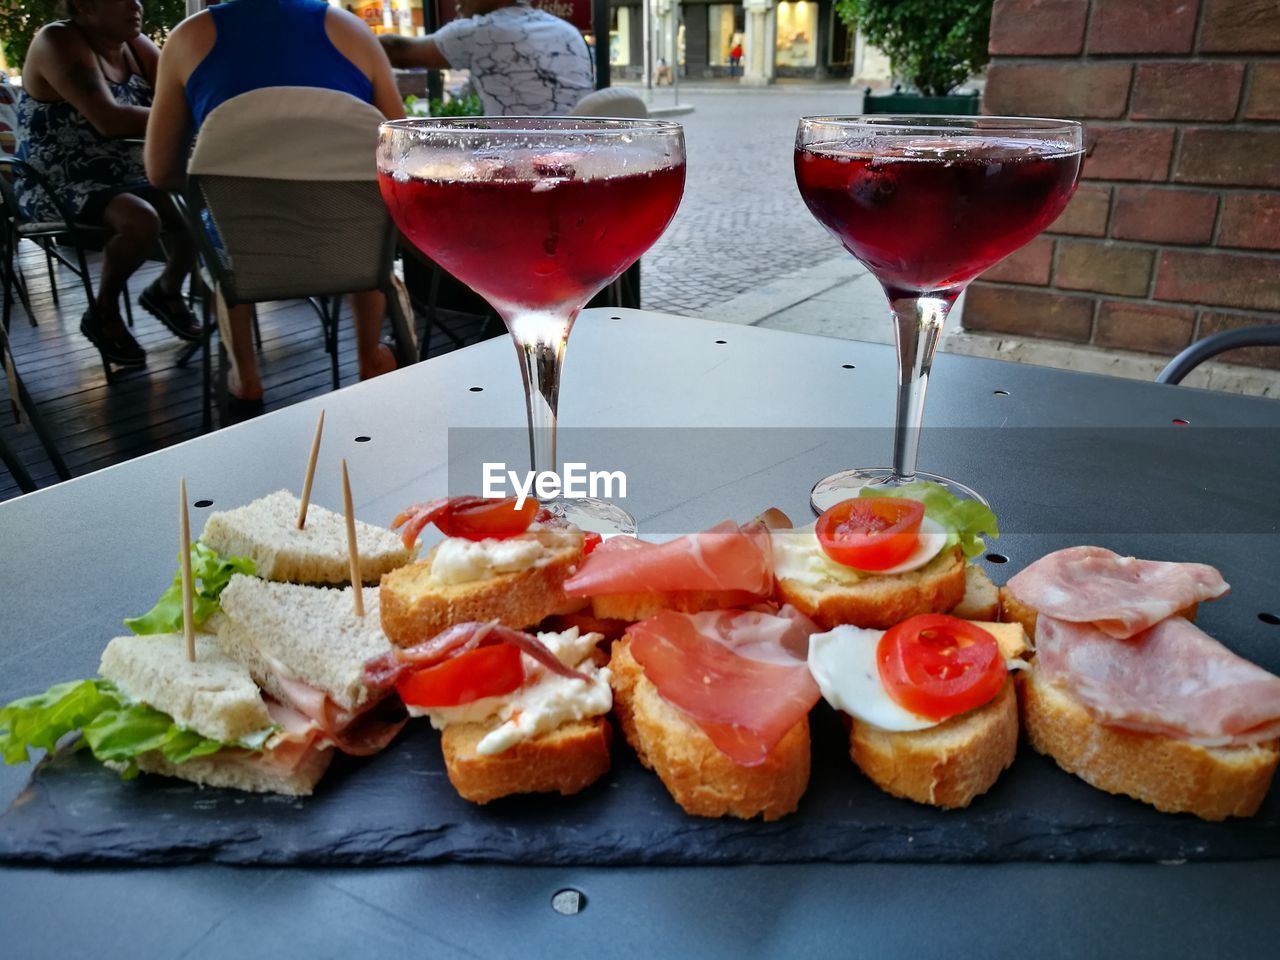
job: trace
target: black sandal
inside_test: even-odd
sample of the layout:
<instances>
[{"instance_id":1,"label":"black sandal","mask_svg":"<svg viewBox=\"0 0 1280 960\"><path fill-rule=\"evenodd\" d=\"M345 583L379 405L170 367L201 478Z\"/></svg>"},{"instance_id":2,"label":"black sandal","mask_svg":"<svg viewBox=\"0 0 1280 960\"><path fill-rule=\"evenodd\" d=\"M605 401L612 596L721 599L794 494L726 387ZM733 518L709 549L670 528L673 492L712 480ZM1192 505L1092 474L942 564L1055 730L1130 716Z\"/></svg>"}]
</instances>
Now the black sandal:
<instances>
[{"instance_id":1,"label":"black sandal","mask_svg":"<svg viewBox=\"0 0 1280 960\"><path fill-rule=\"evenodd\" d=\"M158 280L147 287L139 297L138 303L156 318L177 337L189 342L199 341L203 336L203 328L188 308L180 294L170 294L163 291Z\"/></svg>"},{"instance_id":2,"label":"black sandal","mask_svg":"<svg viewBox=\"0 0 1280 960\"><path fill-rule=\"evenodd\" d=\"M94 309L85 311L80 324L80 331L97 349L104 360L122 367L134 367L141 368L146 366L146 352L123 326L120 334L107 336L102 330L101 324Z\"/></svg>"}]
</instances>

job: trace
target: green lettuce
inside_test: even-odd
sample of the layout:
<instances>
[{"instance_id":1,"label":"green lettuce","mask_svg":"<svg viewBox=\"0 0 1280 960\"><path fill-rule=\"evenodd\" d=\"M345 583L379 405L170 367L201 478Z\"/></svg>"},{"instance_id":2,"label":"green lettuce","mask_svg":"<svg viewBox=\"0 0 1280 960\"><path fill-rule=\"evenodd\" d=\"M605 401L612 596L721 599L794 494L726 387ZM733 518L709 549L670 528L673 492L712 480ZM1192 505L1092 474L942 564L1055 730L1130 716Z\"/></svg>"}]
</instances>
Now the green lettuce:
<instances>
[{"instance_id":1,"label":"green lettuce","mask_svg":"<svg viewBox=\"0 0 1280 960\"><path fill-rule=\"evenodd\" d=\"M998 539L999 533L997 519L991 509L978 501L956 496L936 482L918 481L897 487L862 488L860 496L891 496L915 500L924 503L927 517L947 529L949 535L946 548L959 544L966 558L976 557L986 550L983 535Z\"/></svg>"},{"instance_id":2,"label":"green lettuce","mask_svg":"<svg viewBox=\"0 0 1280 960\"><path fill-rule=\"evenodd\" d=\"M198 627L205 623L212 614L220 610L218 598L232 576L237 573L252 576L257 572L253 559L242 557L224 558L198 540L190 545L193 585L193 602L194 626ZM182 632L182 578L180 569L170 586L163 594L152 609L140 617L126 619L123 624L139 635Z\"/></svg>"},{"instance_id":3,"label":"green lettuce","mask_svg":"<svg viewBox=\"0 0 1280 960\"><path fill-rule=\"evenodd\" d=\"M264 730L249 740L233 744L224 744L178 726L170 716L147 705L128 702L109 680L91 679L58 684L42 694L21 699L0 708L0 753L8 765L30 760L30 747L52 752L61 738L75 730L83 732L78 746L87 746L98 760L125 763L124 777L128 779L137 774L136 757L150 751L159 751L170 763L179 764L196 757L211 755L229 745L259 751L273 730Z\"/></svg>"}]
</instances>

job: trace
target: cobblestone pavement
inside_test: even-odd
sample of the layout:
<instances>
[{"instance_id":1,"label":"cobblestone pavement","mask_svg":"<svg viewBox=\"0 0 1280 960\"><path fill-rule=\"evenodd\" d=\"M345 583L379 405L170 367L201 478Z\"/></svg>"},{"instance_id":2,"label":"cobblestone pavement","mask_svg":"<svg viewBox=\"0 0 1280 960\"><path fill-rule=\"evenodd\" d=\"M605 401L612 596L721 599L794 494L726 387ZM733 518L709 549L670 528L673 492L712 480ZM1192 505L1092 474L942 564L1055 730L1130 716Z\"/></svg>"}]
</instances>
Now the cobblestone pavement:
<instances>
[{"instance_id":1,"label":"cobblestone pavement","mask_svg":"<svg viewBox=\"0 0 1280 960\"><path fill-rule=\"evenodd\" d=\"M816 86L779 86L760 90L706 89L681 90L681 102L695 106L692 114L672 118L686 126L687 180L683 202L670 228L643 260L642 296L644 308L694 315L708 305L748 291L776 277L839 255L840 247L811 216L797 192L793 172L793 145L799 116L826 113L857 113L862 95L845 84ZM671 104L671 93L664 88L654 96L654 106Z\"/></svg>"}]
</instances>

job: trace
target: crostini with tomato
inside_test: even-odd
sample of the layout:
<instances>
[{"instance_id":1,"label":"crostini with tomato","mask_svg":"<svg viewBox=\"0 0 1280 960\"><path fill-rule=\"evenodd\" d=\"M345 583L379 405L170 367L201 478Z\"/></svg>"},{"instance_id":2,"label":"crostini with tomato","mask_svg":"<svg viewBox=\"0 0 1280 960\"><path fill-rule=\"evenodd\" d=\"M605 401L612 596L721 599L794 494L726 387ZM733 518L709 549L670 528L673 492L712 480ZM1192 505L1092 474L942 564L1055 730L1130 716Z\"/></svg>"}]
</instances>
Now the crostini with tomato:
<instances>
[{"instance_id":1,"label":"crostini with tomato","mask_svg":"<svg viewBox=\"0 0 1280 960\"><path fill-rule=\"evenodd\" d=\"M393 650L366 665L366 674L384 689L394 688L412 716L425 716L442 732L441 745L447 773L457 792L466 800L481 804L513 794L553 792L571 796L595 782L609 770L612 729L607 717L612 705L609 669L597 667L594 657L600 636L572 629L535 635L490 622L459 623L424 642Z\"/></svg>"},{"instance_id":2,"label":"crostini with tomato","mask_svg":"<svg viewBox=\"0 0 1280 960\"><path fill-rule=\"evenodd\" d=\"M826 701L848 717L851 758L866 776L889 794L944 808L963 808L989 789L1014 759L1019 733L1018 706L1010 669L1022 669L1031 649L1021 625L973 621L943 614L924 614L908 618L886 631L843 625L809 638L808 666Z\"/></svg>"},{"instance_id":3,"label":"crostini with tomato","mask_svg":"<svg viewBox=\"0 0 1280 960\"><path fill-rule=\"evenodd\" d=\"M955 611L967 617L995 620L999 594L981 569L966 562L984 551L983 535L998 536L996 518L985 504L955 496L936 483L920 482L883 490L864 488L860 495L832 506L810 527L772 531L772 556L778 601L791 604L826 629L846 624L884 630L914 615Z\"/></svg>"},{"instance_id":4,"label":"crostini with tomato","mask_svg":"<svg viewBox=\"0 0 1280 960\"><path fill-rule=\"evenodd\" d=\"M599 543L599 537L550 516L531 498L518 507L515 498L496 500L462 495L410 506L393 520L392 529L401 528L404 545L412 546L430 523L446 536L420 560L392 571L381 580L380 595L383 630L394 645L407 648L426 641L458 623L493 621L514 629L526 629L567 608L563 582L580 567L585 553Z\"/></svg>"}]
</instances>

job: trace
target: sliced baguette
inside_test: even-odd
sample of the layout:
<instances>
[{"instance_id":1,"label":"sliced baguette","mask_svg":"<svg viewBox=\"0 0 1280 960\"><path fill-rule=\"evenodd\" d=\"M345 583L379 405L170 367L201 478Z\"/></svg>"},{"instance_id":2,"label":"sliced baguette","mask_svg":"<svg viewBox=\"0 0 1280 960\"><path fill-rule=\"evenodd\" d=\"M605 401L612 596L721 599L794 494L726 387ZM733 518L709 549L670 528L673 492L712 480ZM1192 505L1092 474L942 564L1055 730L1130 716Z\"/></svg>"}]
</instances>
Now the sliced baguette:
<instances>
[{"instance_id":1,"label":"sliced baguette","mask_svg":"<svg viewBox=\"0 0 1280 960\"><path fill-rule=\"evenodd\" d=\"M914 615L949 611L962 601L966 591L966 567L961 549L957 546L944 551L923 567L901 574L868 576L851 585L833 584L818 588L788 578L778 579L778 597L800 610L825 629L847 624L865 628L886 629Z\"/></svg>"},{"instance_id":2,"label":"sliced baguette","mask_svg":"<svg viewBox=\"0 0 1280 960\"><path fill-rule=\"evenodd\" d=\"M965 563L965 591L959 603L948 612L952 615L963 619L979 621L999 621L1000 595L999 590L983 569L975 563Z\"/></svg>"},{"instance_id":3,"label":"sliced baguette","mask_svg":"<svg viewBox=\"0 0 1280 960\"><path fill-rule=\"evenodd\" d=\"M552 731L521 742L498 754L480 755L475 748L496 723L474 723L450 725L442 733L441 742L447 773L452 784L463 799L480 804L514 794L557 792L566 796L574 794L592 784L609 770L612 728L607 719L603 716L567 723Z\"/></svg>"},{"instance_id":4,"label":"sliced baguette","mask_svg":"<svg viewBox=\"0 0 1280 960\"><path fill-rule=\"evenodd\" d=\"M1230 816L1250 816L1257 812L1267 792L1280 757L1280 739L1250 746L1204 747L1160 735L1125 730L1100 723L1073 697L1041 679L1033 669L1021 678L1023 723L1030 744L1039 752L1052 758L1060 767L1102 791L1130 796L1168 813L1191 813L1205 820L1218 821Z\"/></svg>"},{"instance_id":5,"label":"sliced baguette","mask_svg":"<svg viewBox=\"0 0 1280 960\"><path fill-rule=\"evenodd\" d=\"M634 622L647 619L664 610L686 613L691 613L745 606L758 602L762 597L746 591L728 590L724 591L675 591L602 595L591 598L592 614L598 618Z\"/></svg>"},{"instance_id":6,"label":"sliced baguette","mask_svg":"<svg viewBox=\"0 0 1280 960\"><path fill-rule=\"evenodd\" d=\"M807 716L793 727L773 749L762 764L750 768L738 764L717 749L710 739L687 715L661 697L631 653L628 638L615 642L610 664L615 709L622 731L644 765L655 771L681 808L693 815L710 817L731 816L748 819L761 815L765 821L774 820L794 811L808 784L810 768L810 736Z\"/></svg>"},{"instance_id":7,"label":"sliced baguette","mask_svg":"<svg viewBox=\"0 0 1280 960\"><path fill-rule=\"evenodd\" d=\"M1012 680L1007 680L1003 689L990 703L925 730L902 732L887 731L853 719L850 726L850 754L856 765L879 787L892 795L944 808L962 808L989 789L1015 758L1018 736L1017 700Z\"/></svg>"},{"instance_id":8,"label":"sliced baguette","mask_svg":"<svg viewBox=\"0 0 1280 960\"><path fill-rule=\"evenodd\" d=\"M334 752L330 749L312 749L296 768L286 771L262 763L251 754L236 752L221 752L211 756L194 758L180 764L169 762L158 750L142 754L136 758L137 767L144 772L183 779L204 786L223 787L252 792L274 793L292 796L310 796L329 765ZM105 765L119 772L125 764L108 761Z\"/></svg>"},{"instance_id":9,"label":"sliced baguette","mask_svg":"<svg viewBox=\"0 0 1280 960\"><path fill-rule=\"evenodd\" d=\"M515 629L528 629L566 607L562 582L575 571L582 558L582 535L568 536L562 530L544 530L526 535L539 537L550 552L548 560L538 566L512 573L455 584L442 583L432 575L432 563L439 547L433 548L423 560L392 571L383 578L380 590L382 626L390 642L404 648L429 639L457 623L495 620Z\"/></svg>"}]
</instances>

